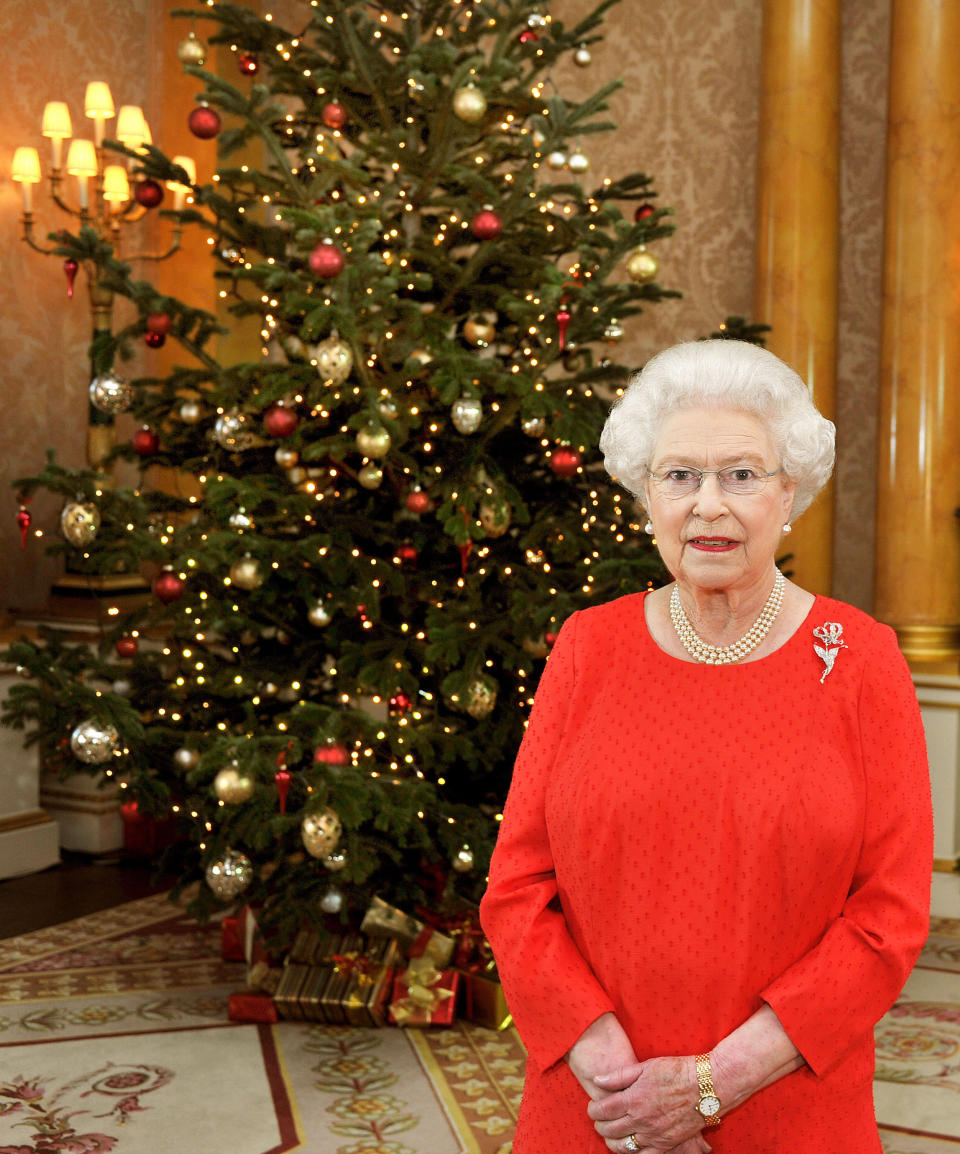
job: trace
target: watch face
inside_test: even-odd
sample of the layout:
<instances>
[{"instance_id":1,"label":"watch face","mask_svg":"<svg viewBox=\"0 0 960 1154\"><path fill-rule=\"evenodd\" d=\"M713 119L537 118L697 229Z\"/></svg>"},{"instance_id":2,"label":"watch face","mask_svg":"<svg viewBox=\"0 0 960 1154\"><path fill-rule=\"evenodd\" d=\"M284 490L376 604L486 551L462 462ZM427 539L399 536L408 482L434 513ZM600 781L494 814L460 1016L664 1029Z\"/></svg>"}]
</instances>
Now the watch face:
<instances>
[{"instance_id":1,"label":"watch face","mask_svg":"<svg viewBox=\"0 0 960 1154\"><path fill-rule=\"evenodd\" d=\"M705 1117L711 1117L717 1114L721 1108L721 1104L719 1100L716 1096L707 1094L701 1097L698 1104L698 1111Z\"/></svg>"}]
</instances>

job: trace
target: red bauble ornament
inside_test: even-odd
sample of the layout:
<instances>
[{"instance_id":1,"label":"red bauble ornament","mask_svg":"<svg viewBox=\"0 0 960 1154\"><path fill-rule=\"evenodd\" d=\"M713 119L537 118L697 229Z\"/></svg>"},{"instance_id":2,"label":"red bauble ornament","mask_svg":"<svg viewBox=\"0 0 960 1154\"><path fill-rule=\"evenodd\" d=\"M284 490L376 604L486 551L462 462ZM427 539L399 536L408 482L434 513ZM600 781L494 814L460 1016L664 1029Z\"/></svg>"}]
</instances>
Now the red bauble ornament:
<instances>
[{"instance_id":1,"label":"red bauble ornament","mask_svg":"<svg viewBox=\"0 0 960 1154\"><path fill-rule=\"evenodd\" d=\"M170 316L165 313L151 313L146 318L146 328L148 332L160 334L164 336L168 335L171 329L172 321Z\"/></svg>"},{"instance_id":2,"label":"red bauble ornament","mask_svg":"<svg viewBox=\"0 0 960 1154\"><path fill-rule=\"evenodd\" d=\"M297 413L286 406L277 403L272 405L264 412L263 421L264 428L269 435L279 438L289 437L297 427L299 420Z\"/></svg>"},{"instance_id":3,"label":"red bauble ornament","mask_svg":"<svg viewBox=\"0 0 960 1154\"><path fill-rule=\"evenodd\" d=\"M345 124L348 118L348 114L346 109L343 105L336 101L331 101L325 105L321 111L321 119L326 126L332 129L339 129Z\"/></svg>"},{"instance_id":4,"label":"red bauble ornament","mask_svg":"<svg viewBox=\"0 0 960 1154\"><path fill-rule=\"evenodd\" d=\"M345 266L345 257L343 251L330 240L324 240L314 248L309 257L309 267L314 274L323 279L332 279L341 273Z\"/></svg>"},{"instance_id":5,"label":"red bauble ornament","mask_svg":"<svg viewBox=\"0 0 960 1154\"><path fill-rule=\"evenodd\" d=\"M556 317L558 332L558 347L561 352L565 351L566 331L571 319L571 314L565 306L561 306L561 309L557 312Z\"/></svg>"},{"instance_id":6,"label":"red bauble ornament","mask_svg":"<svg viewBox=\"0 0 960 1154\"><path fill-rule=\"evenodd\" d=\"M25 506L22 502L16 515L16 519L20 532L21 549L25 551L27 543L28 532L32 522L32 516Z\"/></svg>"},{"instance_id":7,"label":"red bauble ornament","mask_svg":"<svg viewBox=\"0 0 960 1154\"><path fill-rule=\"evenodd\" d=\"M191 132L200 139L211 139L217 136L221 129L221 118L216 110L206 105L201 105L192 110L188 118L188 126Z\"/></svg>"},{"instance_id":8,"label":"red bauble ornament","mask_svg":"<svg viewBox=\"0 0 960 1154\"><path fill-rule=\"evenodd\" d=\"M404 691L400 690L389 699L389 706L390 712L396 714L409 712L412 709L413 703L412 699Z\"/></svg>"},{"instance_id":9,"label":"red bauble ornament","mask_svg":"<svg viewBox=\"0 0 960 1154\"><path fill-rule=\"evenodd\" d=\"M551 647L555 644L558 635L553 632L546 632L544 635L544 639L547 645Z\"/></svg>"},{"instance_id":10,"label":"red bauble ornament","mask_svg":"<svg viewBox=\"0 0 960 1154\"><path fill-rule=\"evenodd\" d=\"M432 501L428 494L421 490L413 490L406 495L405 502L405 507L409 512L417 514L423 514L429 512L432 507Z\"/></svg>"},{"instance_id":11,"label":"red bauble ornament","mask_svg":"<svg viewBox=\"0 0 960 1154\"><path fill-rule=\"evenodd\" d=\"M72 298L74 294L74 283L79 267L78 262L72 258L66 258L63 263L63 270L67 280L67 294L68 298Z\"/></svg>"},{"instance_id":12,"label":"red bauble ornament","mask_svg":"<svg viewBox=\"0 0 960 1154\"><path fill-rule=\"evenodd\" d=\"M533 30L528 28L521 32L518 38L520 43L525 45L532 43L536 43L539 39L538 33Z\"/></svg>"},{"instance_id":13,"label":"red bauble ornament","mask_svg":"<svg viewBox=\"0 0 960 1154\"><path fill-rule=\"evenodd\" d=\"M418 553L416 549L412 544L406 543L399 545L394 556L401 565L415 565L418 559Z\"/></svg>"},{"instance_id":14,"label":"red bauble ornament","mask_svg":"<svg viewBox=\"0 0 960 1154\"><path fill-rule=\"evenodd\" d=\"M652 215L655 211L654 206L648 203L644 203L637 207L634 214L634 220L638 223Z\"/></svg>"},{"instance_id":15,"label":"red bauble ornament","mask_svg":"<svg viewBox=\"0 0 960 1154\"><path fill-rule=\"evenodd\" d=\"M490 208L486 207L475 215L470 225L471 231L476 238L481 240L494 239L501 235L503 228L503 221L499 214Z\"/></svg>"},{"instance_id":16,"label":"red bauble ornament","mask_svg":"<svg viewBox=\"0 0 960 1154\"><path fill-rule=\"evenodd\" d=\"M134 197L138 204L147 208L157 207L162 201L164 196L163 186L158 182L150 177L136 183L134 187Z\"/></svg>"},{"instance_id":17,"label":"red bauble ornament","mask_svg":"<svg viewBox=\"0 0 960 1154\"><path fill-rule=\"evenodd\" d=\"M159 447L159 438L157 433L149 427L145 426L135 432L131 440L132 447L137 454L143 457L150 456L156 453Z\"/></svg>"},{"instance_id":18,"label":"red bauble ornament","mask_svg":"<svg viewBox=\"0 0 960 1154\"><path fill-rule=\"evenodd\" d=\"M286 809L286 803L292 777L289 771L284 768L280 768L275 774L275 782L278 794L280 813L285 815Z\"/></svg>"},{"instance_id":19,"label":"red bauble ornament","mask_svg":"<svg viewBox=\"0 0 960 1154\"><path fill-rule=\"evenodd\" d=\"M147 331L144 336L145 343L149 348L156 349L161 347L165 344L166 338L165 334L151 331Z\"/></svg>"},{"instance_id":20,"label":"red bauble ornament","mask_svg":"<svg viewBox=\"0 0 960 1154\"><path fill-rule=\"evenodd\" d=\"M460 555L462 573L467 574L469 559L472 552L473 544L472 539L458 546L458 551Z\"/></svg>"},{"instance_id":21,"label":"red bauble ornament","mask_svg":"<svg viewBox=\"0 0 960 1154\"><path fill-rule=\"evenodd\" d=\"M251 75L256 74L259 69L259 63L255 55L248 53L242 53L238 55L237 62L239 70L242 74Z\"/></svg>"},{"instance_id":22,"label":"red bauble ornament","mask_svg":"<svg viewBox=\"0 0 960 1154\"><path fill-rule=\"evenodd\" d=\"M550 459L550 469L559 477L571 477L575 475L582 461L582 455L577 451L565 446L561 446L554 451Z\"/></svg>"},{"instance_id":23,"label":"red bauble ornament","mask_svg":"<svg viewBox=\"0 0 960 1154\"><path fill-rule=\"evenodd\" d=\"M333 742L316 747L313 757L314 763L335 766L344 766L350 763L350 758L348 750L342 743Z\"/></svg>"},{"instance_id":24,"label":"red bauble ornament","mask_svg":"<svg viewBox=\"0 0 960 1154\"><path fill-rule=\"evenodd\" d=\"M115 647L117 655L122 658L131 658L139 651L139 644L137 638L126 636L118 639Z\"/></svg>"},{"instance_id":25,"label":"red bauble ornament","mask_svg":"<svg viewBox=\"0 0 960 1154\"><path fill-rule=\"evenodd\" d=\"M153 583L153 593L165 605L179 600L185 592L185 584L171 568L165 568L155 579Z\"/></svg>"}]
</instances>

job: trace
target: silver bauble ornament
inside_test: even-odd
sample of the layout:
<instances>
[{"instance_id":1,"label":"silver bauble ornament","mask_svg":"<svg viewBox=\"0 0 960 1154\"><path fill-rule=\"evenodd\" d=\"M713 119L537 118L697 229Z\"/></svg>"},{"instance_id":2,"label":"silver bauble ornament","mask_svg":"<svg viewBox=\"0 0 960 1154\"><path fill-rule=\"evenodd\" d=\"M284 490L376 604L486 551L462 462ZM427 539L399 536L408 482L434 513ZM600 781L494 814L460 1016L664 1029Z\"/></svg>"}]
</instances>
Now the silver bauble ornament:
<instances>
[{"instance_id":1,"label":"silver bauble ornament","mask_svg":"<svg viewBox=\"0 0 960 1154\"><path fill-rule=\"evenodd\" d=\"M456 400L451 409L451 416L452 422L457 431L465 435L473 434L479 429L482 422L483 414L482 402L477 397L461 397Z\"/></svg>"},{"instance_id":2,"label":"silver bauble ornament","mask_svg":"<svg viewBox=\"0 0 960 1154\"><path fill-rule=\"evenodd\" d=\"M238 851L227 849L222 859L215 861L208 865L205 874L207 884L216 897L223 901L231 901L247 888L253 879L253 867L249 857Z\"/></svg>"},{"instance_id":3,"label":"silver bauble ornament","mask_svg":"<svg viewBox=\"0 0 960 1154\"><path fill-rule=\"evenodd\" d=\"M189 399L182 402L178 411L180 419L186 424L190 425L194 425L198 423L203 419L204 413L204 407L198 400Z\"/></svg>"},{"instance_id":4,"label":"silver bauble ornament","mask_svg":"<svg viewBox=\"0 0 960 1154\"><path fill-rule=\"evenodd\" d=\"M464 707L467 713L472 717L479 720L488 717L496 705L498 688L494 680L482 674L468 686L464 700Z\"/></svg>"},{"instance_id":5,"label":"silver bauble ornament","mask_svg":"<svg viewBox=\"0 0 960 1154\"><path fill-rule=\"evenodd\" d=\"M275 451L274 458L279 467L286 469L290 469L297 465L299 458L299 454L297 450L291 447L285 446L279 446Z\"/></svg>"},{"instance_id":6,"label":"silver bauble ornament","mask_svg":"<svg viewBox=\"0 0 960 1154\"><path fill-rule=\"evenodd\" d=\"M464 845L457 853L452 860L451 865L455 872L462 873L470 872L474 868L475 858L473 851L468 845Z\"/></svg>"},{"instance_id":7,"label":"silver bauble ornament","mask_svg":"<svg viewBox=\"0 0 960 1154\"><path fill-rule=\"evenodd\" d=\"M252 421L249 415L235 410L218 415L214 428L214 437L221 447L230 451L241 451L247 449L253 444L254 436L252 429Z\"/></svg>"},{"instance_id":8,"label":"silver bauble ornament","mask_svg":"<svg viewBox=\"0 0 960 1154\"><path fill-rule=\"evenodd\" d=\"M331 872L339 872L346 868L348 861L346 851L338 849L324 857L322 860L324 867Z\"/></svg>"},{"instance_id":9,"label":"silver bauble ornament","mask_svg":"<svg viewBox=\"0 0 960 1154\"><path fill-rule=\"evenodd\" d=\"M363 488L370 490L378 489L382 483L384 474L382 469L373 462L369 462L358 471L358 481Z\"/></svg>"},{"instance_id":10,"label":"silver bauble ornament","mask_svg":"<svg viewBox=\"0 0 960 1154\"><path fill-rule=\"evenodd\" d=\"M574 53L574 63L580 67L588 67L592 61L592 55L590 51L585 45L581 45Z\"/></svg>"},{"instance_id":11,"label":"silver bauble ornament","mask_svg":"<svg viewBox=\"0 0 960 1154\"><path fill-rule=\"evenodd\" d=\"M624 337L624 329L617 320L613 319L605 326L603 337L606 342L612 344L618 343Z\"/></svg>"},{"instance_id":12,"label":"silver bauble ornament","mask_svg":"<svg viewBox=\"0 0 960 1154\"><path fill-rule=\"evenodd\" d=\"M531 12L527 18L527 24L530 29L541 29L546 26L547 20L540 12Z\"/></svg>"},{"instance_id":13,"label":"silver bauble ornament","mask_svg":"<svg viewBox=\"0 0 960 1154\"><path fill-rule=\"evenodd\" d=\"M123 378L109 370L93 378L89 388L89 398L94 407L99 411L109 415L115 415L126 411L131 405L134 394L133 387Z\"/></svg>"},{"instance_id":14,"label":"silver bauble ornament","mask_svg":"<svg viewBox=\"0 0 960 1154\"><path fill-rule=\"evenodd\" d=\"M379 414L384 418L390 420L395 420L398 415L398 409L396 403L392 397L381 397L377 402L377 409Z\"/></svg>"},{"instance_id":15,"label":"silver bauble ornament","mask_svg":"<svg viewBox=\"0 0 960 1154\"><path fill-rule=\"evenodd\" d=\"M238 532L242 532L252 529L254 525L253 519L247 513L244 507L241 507L229 516L228 520L228 524L230 528Z\"/></svg>"},{"instance_id":16,"label":"silver bauble ornament","mask_svg":"<svg viewBox=\"0 0 960 1154\"><path fill-rule=\"evenodd\" d=\"M228 804L239 804L248 800L254 792L254 780L246 774L241 774L235 765L234 765L225 767L218 772L213 783L215 793L218 799Z\"/></svg>"},{"instance_id":17,"label":"silver bauble ornament","mask_svg":"<svg viewBox=\"0 0 960 1154\"><path fill-rule=\"evenodd\" d=\"M192 30L177 46L177 55L181 63L202 67L206 59L206 52L202 42L196 35Z\"/></svg>"},{"instance_id":18,"label":"silver bauble ornament","mask_svg":"<svg viewBox=\"0 0 960 1154\"><path fill-rule=\"evenodd\" d=\"M257 559L248 555L246 555L233 563L230 569L230 576L231 584L247 591L253 591L262 585L264 581L264 574Z\"/></svg>"},{"instance_id":19,"label":"silver bauble ornament","mask_svg":"<svg viewBox=\"0 0 960 1154\"><path fill-rule=\"evenodd\" d=\"M505 534L510 527L511 519L510 508L503 499L487 499L481 502L479 509L479 519L488 537L497 538Z\"/></svg>"},{"instance_id":20,"label":"silver bauble ornament","mask_svg":"<svg viewBox=\"0 0 960 1154\"><path fill-rule=\"evenodd\" d=\"M337 914L342 910L344 903L344 893L336 887L332 886L323 894L320 900L320 907L322 911L328 914Z\"/></svg>"},{"instance_id":21,"label":"silver bauble ornament","mask_svg":"<svg viewBox=\"0 0 960 1154\"><path fill-rule=\"evenodd\" d=\"M570 155L567 161L567 165L570 171L576 174L581 174L587 172L590 167L590 162L588 157L583 153L578 150Z\"/></svg>"},{"instance_id":22,"label":"silver bauble ornament","mask_svg":"<svg viewBox=\"0 0 960 1154\"><path fill-rule=\"evenodd\" d=\"M391 435L387 430L382 428L368 427L359 431L356 436L356 444L359 451L366 457L373 459L384 457L389 451L392 443Z\"/></svg>"},{"instance_id":23,"label":"silver bauble ornament","mask_svg":"<svg viewBox=\"0 0 960 1154\"><path fill-rule=\"evenodd\" d=\"M566 154L560 150L554 150L547 156L547 163L550 168L556 170L561 170L566 166L567 160Z\"/></svg>"},{"instance_id":24,"label":"silver bauble ornament","mask_svg":"<svg viewBox=\"0 0 960 1154\"><path fill-rule=\"evenodd\" d=\"M536 438L542 438L546 430L546 422L543 417L537 416L523 419L521 423L522 430L526 435Z\"/></svg>"},{"instance_id":25,"label":"silver bauble ornament","mask_svg":"<svg viewBox=\"0 0 960 1154\"><path fill-rule=\"evenodd\" d=\"M117 679L111 684L112 692L121 697L129 697L132 691L132 683L126 679Z\"/></svg>"},{"instance_id":26,"label":"silver bauble ornament","mask_svg":"<svg viewBox=\"0 0 960 1154\"><path fill-rule=\"evenodd\" d=\"M336 850L342 831L340 819L333 809L326 807L321 811L305 815L301 824L301 835L304 846L309 854L316 858L325 858Z\"/></svg>"},{"instance_id":27,"label":"silver bauble ornament","mask_svg":"<svg viewBox=\"0 0 960 1154\"><path fill-rule=\"evenodd\" d=\"M653 280L657 274L659 265L657 259L641 245L626 260L626 271L632 280L639 283L646 283Z\"/></svg>"},{"instance_id":28,"label":"silver bauble ornament","mask_svg":"<svg viewBox=\"0 0 960 1154\"><path fill-rule=\"evenodd\" d=\"M315 360L318 374L327 385L339 385L346 381L350 374L354 361L352 350L348 344L335 335L327 338L315 346L312 359Z\"/></svg>"},{"instance_id":29,"label":"silver bauble ornament","mask_svg":"<svg viewBox=\"0 0 960 1154\"><path fill-rule=\"evenodd\" d=\"M119 736L114 726L92 718L78 724L71 734L70 746L73 753L82 762L92 765L99 765L111 760L119 742Z\"/></svg>"},{"instance_id":30,"label":"silver bauble ornament","mask_svg":"<svg viewBox=\"0 0 960 1154\"><path fill-rule=\"evenodd\" d=\"M196 768L199 760L199 754L196 750L186 747L180 747L173 753L173 760L176 767L183 772L189 772Z\"/></svg>"},{"instance_id":31,"label":"silver bauble ornament","mask_svg":"<svg viewBox=\"0 0 960 1154\"><path fill-rule=\"evenodd\" d=\"M60 528L65 539L73 546L84 547L93 541L100 527L101 517L99 509L91 502L76 500L65 504L60 517Z\"/></svg>"},{"instance_id":32,"label":"silver bauble ornament","mask_svg":"<svg viewBox=\"0 0 960 1154\"><path fill-rule=\"evenodd\" d=\"M487 110L487 100L482 91L472 83L458 89L454 94L452 103L455 115L462 121L469 124L479 123L483 118Z\"/></svg>"},{"instance_id":33,"label":"silver bauble ornament","mask_svg":"<svg viewBox=\"0 0 960 1154\"><path fill-rule=\"evenodd\" d=\"M330 624L332 617L323 601L317 601L308 607L307 612L307 619L311 625L320 628L324 628Z\"/></svg>"}]
</instances>

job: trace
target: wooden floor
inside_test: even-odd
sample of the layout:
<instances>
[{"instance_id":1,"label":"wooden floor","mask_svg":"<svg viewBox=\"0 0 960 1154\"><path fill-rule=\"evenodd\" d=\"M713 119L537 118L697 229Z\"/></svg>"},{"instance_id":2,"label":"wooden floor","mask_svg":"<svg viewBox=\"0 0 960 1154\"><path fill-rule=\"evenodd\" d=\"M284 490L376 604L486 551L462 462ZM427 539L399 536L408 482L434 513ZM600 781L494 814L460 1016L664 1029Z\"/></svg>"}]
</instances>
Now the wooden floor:
<instances>
[{"instance_id":1,"label":"wooden floor","mask_svg":"<svg viewBox=\"0 0 960 1154\"><path fill-rule=\"evenodd\" d=\"M49 869L17 878L0 881L0 939L26 933L130 901L171 887L171 883L154 878L154 866L146 861L117 854L104 857L95 857L62 851L62 863Z\"/></svg>"}]
</instances>

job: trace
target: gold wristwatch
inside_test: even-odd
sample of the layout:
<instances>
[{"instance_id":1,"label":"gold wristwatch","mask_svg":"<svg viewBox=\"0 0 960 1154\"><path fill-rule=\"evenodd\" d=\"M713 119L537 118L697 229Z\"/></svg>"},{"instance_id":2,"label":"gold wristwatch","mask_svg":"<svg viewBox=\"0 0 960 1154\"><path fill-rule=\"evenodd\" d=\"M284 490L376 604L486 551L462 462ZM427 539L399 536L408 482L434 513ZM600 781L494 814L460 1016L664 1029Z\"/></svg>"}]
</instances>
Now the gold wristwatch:
<instances>
[{"instance_id":1,"label":"gold wristwatch","mask_svg":"<svg viewBox=\"0 0 960 1154\"><path fill-rule=\"evenodd\" d=\"M711 1064L709 1054L696 1055L696 1071L699 1094L699 1099L695 1108L707 1125L718 1125L722 1120L719 1115L722 1105L713 1085Z\"/></svg>"}]
</instances>

